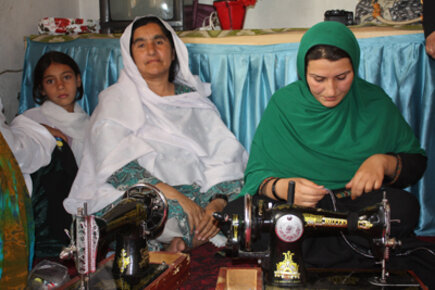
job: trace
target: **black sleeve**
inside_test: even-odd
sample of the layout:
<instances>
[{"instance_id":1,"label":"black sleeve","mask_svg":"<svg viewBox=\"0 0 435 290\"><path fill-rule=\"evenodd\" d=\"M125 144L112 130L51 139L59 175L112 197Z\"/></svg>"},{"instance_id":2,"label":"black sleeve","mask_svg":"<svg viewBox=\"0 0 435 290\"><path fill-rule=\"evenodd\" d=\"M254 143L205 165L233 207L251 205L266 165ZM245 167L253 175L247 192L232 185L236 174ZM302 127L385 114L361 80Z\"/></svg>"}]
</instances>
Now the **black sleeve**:
<instances>
[{"instance_id":1,"label":"black sleeve","mask_svg":"<svg viewBox=\"0 0 435 290\"><path fill-rule=\"evenodd\" d=\"M399 188L405 188L412 185L416 184L420 179L423 175L426 169L427 163L427 157L421 154L397 153L399 160L400 158L399 165L399 170L400 172L398 178L391 184L388 186Z\"/></svg>"},{"instance_id":2,"label":"black sleeve","mask_svg":"<svg viewBox=\"0 0 435 290\"><path fill-rule=\"evenodd\" d=\"M423 24L425 37L426 37L435 30L435 1L433 0L424 0L423 3Z\"/></svg>"}]
</instances>

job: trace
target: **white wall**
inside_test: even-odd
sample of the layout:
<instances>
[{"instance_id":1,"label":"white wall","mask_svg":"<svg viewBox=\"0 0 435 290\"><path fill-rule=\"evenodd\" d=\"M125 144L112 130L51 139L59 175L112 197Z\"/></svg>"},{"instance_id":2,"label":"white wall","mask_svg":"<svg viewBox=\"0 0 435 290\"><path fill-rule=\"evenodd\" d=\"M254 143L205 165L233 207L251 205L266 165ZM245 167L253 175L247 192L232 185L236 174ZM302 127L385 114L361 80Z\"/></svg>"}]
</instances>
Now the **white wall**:
<instances>
[{"instance_id":1,"label":"white wall","mask_svg":"<svg viewBox=\"0 0 435 290\"><path fill-rule=\"evenodd\" d=\"M355 8L359 0L257 0L256 6L248 8L245 19L244 28L260 28L309 27L324 20L324 11L337 9L355 12Z\"/></svg>"},{"instance_id":2,"label":"white wall","mask_svg":"<svg viewBox=\"0 0 435 290\"><path fill-rule=\"evenodd\" d=\"M78 0L0 0L0 38L1 42L0 49L0 73L6 70L22 70L23 66L25 47L24 38L29 35L37 33L37 25L40 19L47 16L74 17L78 16ZM0 97L3 103L6 117L10 121L17 112L18 104L17 96L20 89L22 75L20 71L19 72L5 73L0 74Z\"/></svg>"},{"instance_id":3,"label":"white wall","mask_svg":"<svg viewBox=\"0 0 435 290\"><path fill-rule=\"evenodd\" d=\"M24 54L24 37L37 32L37 25L40 19L47 16L74 17L99 19L99 0L0 0L0 73L7 70L21 70L23 66ZM358 0L258 0L255 7L250 7L247 11L244 28L251 28L308 27L323 20L324 11L332 9L341 9L354 11ZM10 121L17 112L18 104L17 96L20 90L22 72L13 72L0 74L0 97L5 108L5 116ZM213 0L199 0L200 3L212 5Z\"/></svg>"}]
</instances>

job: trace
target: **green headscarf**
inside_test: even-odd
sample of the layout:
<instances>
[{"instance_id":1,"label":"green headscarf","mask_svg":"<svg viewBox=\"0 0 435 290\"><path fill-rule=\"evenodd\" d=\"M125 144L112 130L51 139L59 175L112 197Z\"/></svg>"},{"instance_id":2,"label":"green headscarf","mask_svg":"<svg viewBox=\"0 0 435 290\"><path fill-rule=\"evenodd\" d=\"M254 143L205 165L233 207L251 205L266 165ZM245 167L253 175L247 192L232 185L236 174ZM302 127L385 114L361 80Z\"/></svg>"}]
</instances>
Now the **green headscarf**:
<instances>
[{"instance_id":1,"label":"green headscarf","mask_svg":"<svg viewBox=\"0 0 435 290\"><path fill-rule=\"evenodd\" d=\"M299 80L277 91L272 97L263 115L254 137L245 176L245 185L241 194L254 194L263 180L268 177L302 177L331 189L343 188L351 179L361 164L371 155L379 153L418 153L425 154L413 132L392 101L381 88L365 81L357 76L360 57L360 48L354 35L344 24L331 21L316 24L304 34L300 44L297 59L297 65ZM334 108L327 108L315 99L308 87L305 74L305 57L310 48L319 44L335 46L347 52L351 59L355 75L351 88L342 101Z\"/></svg>"}]
</instances>

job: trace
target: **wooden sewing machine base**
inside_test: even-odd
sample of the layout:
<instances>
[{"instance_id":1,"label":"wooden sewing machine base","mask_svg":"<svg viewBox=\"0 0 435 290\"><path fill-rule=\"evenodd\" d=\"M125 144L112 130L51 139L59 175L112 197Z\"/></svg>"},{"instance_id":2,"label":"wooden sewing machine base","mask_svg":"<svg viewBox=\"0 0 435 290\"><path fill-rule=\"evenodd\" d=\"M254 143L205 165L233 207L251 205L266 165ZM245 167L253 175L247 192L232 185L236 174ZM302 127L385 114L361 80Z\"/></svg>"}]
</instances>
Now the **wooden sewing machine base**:
<instances>
[{"instance_id":1,"label":"wooden sewing machine base","mask_svg":"<svg viewBox=\"0 0 435 290\"><path fill-rule=\"evenodd\" d=\"M383 287L370 284L370 280L380 275L379 271L370 270L328 269L307 269L307 281L304 285L292 287L290 289L370 289L427 289L418 277L411 271L395 271L390 273L390 281L398 284ZM289 289L289 287L284 287L274 286L266 284L263 276L262 269L258 267L221 267L216 286L216 290L243 290L247 289L258 290L264 289L268 290L281 289Z\"/></svg>"},{"instance_id":2,"label":"wooden sewing machine base","mask_svg":"<svg viewBox=\"0 0 435 290\"><path fill-rule=\"evenodd\" d=\"M149 290L160 289L178 289L188 277L189 273L190 259L189 255L181 253L155 252L149 252L151 266L147 275L141 283L145 283L147 286L136 286L130 289L145 289ZM89 284L89 289L95 290L100 289L108 290L117 289L116 283L112 276L112 266L114 257L113 255L102 261L99 265L96 272L90 275ZM76 277L57 289L79 289L80 283L80 277Z\"/></svg>"}]
</instances>

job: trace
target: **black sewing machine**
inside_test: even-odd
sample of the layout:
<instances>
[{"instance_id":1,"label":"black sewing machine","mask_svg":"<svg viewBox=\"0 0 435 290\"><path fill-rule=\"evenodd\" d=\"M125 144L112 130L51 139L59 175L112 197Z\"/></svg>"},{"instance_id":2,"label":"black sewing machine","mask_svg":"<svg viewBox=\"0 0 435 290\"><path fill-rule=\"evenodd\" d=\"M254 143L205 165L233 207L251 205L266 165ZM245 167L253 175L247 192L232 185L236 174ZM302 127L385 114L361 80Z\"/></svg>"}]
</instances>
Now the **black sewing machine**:
<instances>
[{"instance_id":1,"label":"black sewing machine","mask_svg":"<svg viewBox=\"0 0 435 290\"><path fill-rule=\"evenodd\" d=\"M367 237L370 243L372 254L376 263L381 264L381 273L369 279L370 285L381 286L398 286L397 281L393 281L386 268L386 262L389 257L389 249L401 245L400 241L390 238L390 208L386 197L378 204L368 207L357 213L343 213L303 207L293 205L294 183L289 184L288 203L280 202L273 204L260 197L254 203L251 195L245 195L244 200L244 211L243 216L214 213L215 218L219 220L222 229L227 229L225 233L227 237L226 252L233 256L258 259L263 268L265 284L280 287L300 287L306 285L307 275L301 252L301 239L305 233L340 231L356 232ZM252 243L259 239L262 233L269 233L270 239L269 247L266 251L256 252L252 250ZM407 282L401 286L419 286L417 282L413 281L411 284Z\"/></svg>"},{"instance_id":2,"label":"black sewing machine","mask_svg":"<svg viewBox=\"0 0 435 290\"><path fill-rule=\"evenodd\" d=\"M70 246L62 251L60 259L75 259L77 271L81 276L81 282L80 289L107 289L94 285L89 285L90 275L95 272L97 263L104 258L100 251L108 244L116 240L116 250L110 279L114 280L117 289L141 289L151 282L168 267L164 264L150 264L147 240L156 236L161 232L166 221L168 209L166 199L160 190L149 184L137 184L126 191L121 201L108 210L101 216L88 215L86 206L79 208L72 233Z\"/></svg>"}]
</instances>

